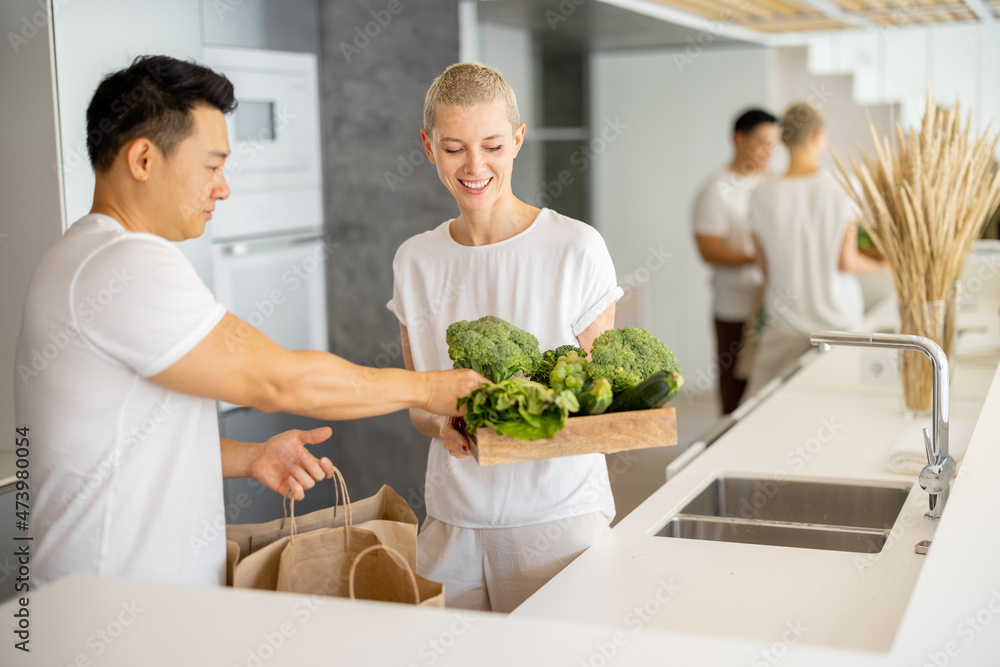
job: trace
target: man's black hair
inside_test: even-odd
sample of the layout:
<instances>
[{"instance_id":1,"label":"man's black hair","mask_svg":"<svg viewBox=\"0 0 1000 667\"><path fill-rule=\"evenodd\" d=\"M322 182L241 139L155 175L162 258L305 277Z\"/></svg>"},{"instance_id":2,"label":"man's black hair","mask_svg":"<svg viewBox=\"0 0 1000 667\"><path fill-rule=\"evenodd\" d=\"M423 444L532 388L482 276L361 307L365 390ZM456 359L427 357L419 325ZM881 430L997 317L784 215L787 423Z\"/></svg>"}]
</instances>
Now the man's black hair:
<instances>
[{"instance_id":1,"label":"man's black hair","mask_svg":"<svg viewBox=\"0 0 1000 667\"><path fill-rule=\"evenodd\" d=\"M764 124L778 124L778 120L776 116L764 110L754 108L746 111L737 118L734 125L734 132L745 134L749 134L758 126Z\"/></svg>"},{"instance_id":2,"label":"man's black hair","mask_svg":"<svg viewBox=\"0 0 1000 667\"><path fill-rule=\"evenodd\" d=\"M153 142L165 156L169 156L179 143L193 132L192 109L199 104L211 106L226 114L232 112L237 106L232 84L226 77L198 64L164 56L139 56L127 68L110 74L101 81L87 109L87 147L91 163L96 172L108 172L121 148L137 138L144 137Z\"/></svg>"}]
</instances>

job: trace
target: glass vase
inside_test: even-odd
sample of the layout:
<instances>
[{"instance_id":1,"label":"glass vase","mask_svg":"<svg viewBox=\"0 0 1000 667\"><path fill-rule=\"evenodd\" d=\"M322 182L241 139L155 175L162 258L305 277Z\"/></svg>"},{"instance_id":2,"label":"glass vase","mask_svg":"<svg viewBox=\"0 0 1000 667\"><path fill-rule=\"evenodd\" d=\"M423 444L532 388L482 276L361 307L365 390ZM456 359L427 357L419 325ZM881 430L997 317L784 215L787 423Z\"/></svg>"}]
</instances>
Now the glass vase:
<instances>
[{"instance_id":1,"label":"glass vase","mask_svg":"<svg viewBox=\"0 0 1000 667\"><path fill-rule=\"evenodd\" d=\"M949 288L944 300L900 304L900 333L928 337L942 347L950 362L954 352L956 304L958 293L958 283L954 282ZM932 362L921 352L901 351L900 368L904 413L915 416L922 416L931 414L933 378Z\"/></svg>"}]
</instances>

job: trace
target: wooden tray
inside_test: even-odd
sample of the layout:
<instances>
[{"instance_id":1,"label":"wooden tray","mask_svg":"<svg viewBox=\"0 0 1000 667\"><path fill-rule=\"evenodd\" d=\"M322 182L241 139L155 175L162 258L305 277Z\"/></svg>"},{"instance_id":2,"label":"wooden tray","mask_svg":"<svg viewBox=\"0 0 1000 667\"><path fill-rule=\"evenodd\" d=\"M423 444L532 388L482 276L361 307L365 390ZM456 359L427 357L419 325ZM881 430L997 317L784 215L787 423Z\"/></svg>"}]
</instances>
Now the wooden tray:
<instances>
[{"instance_id":1,"label":"wooden tray","mask_svg":"<svg viewBox=\"0 0 1000 667\"><path fill-rule=\"evenodd\" d=\"M480 465L485 465L545 459L589 453L608 453L673 445L677 445L676 407L649 409L591 416L570 417L563 428L553 438L525 441L498 434L491 428L481 428L469 438L473 454Z\"/></svg>"}]
</instances>

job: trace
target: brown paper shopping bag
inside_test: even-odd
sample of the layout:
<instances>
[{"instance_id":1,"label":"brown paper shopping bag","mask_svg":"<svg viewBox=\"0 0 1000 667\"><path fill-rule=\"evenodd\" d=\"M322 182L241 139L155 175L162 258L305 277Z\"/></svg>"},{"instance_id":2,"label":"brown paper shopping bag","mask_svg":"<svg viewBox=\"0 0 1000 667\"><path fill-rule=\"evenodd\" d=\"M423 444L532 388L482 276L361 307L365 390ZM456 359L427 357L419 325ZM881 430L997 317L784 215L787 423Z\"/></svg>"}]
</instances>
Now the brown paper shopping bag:
<instances>
[{"instance_id":1,"label":"brown paper shopping bag","mask_svg":"<svg viewBox=\"0 0 1000 667\"><path fill-rule=\"evenodd\" d=\"M226 574L226 586L232 587L234 584L234 570L240 554L240 548L235 542L228 540L226 542L227 557Z\"/></svg>"},{"instance_id":2,"label":"brown paper shopping bag","mask_svg":"<svg viewBox=\"0 0 1000 667\"><path fill-rule=\"evenodd\" d=\"M378 536L367 530L348 526L330 529L323 529L300 535L295 532L293 522L293 532L285 541L278 558L275 590L286 592L337 597L348 597L348 577L351 565L358 554L371 546L380 544Z\"/></svg>"},{"instance_id":3,"label":"brown paper shopping bag","mask_svg":"<svg viewBox=\"0 0 1000 667\"><path fill-rule=\"evenodd\" d=\"M350 510L353 516L354 525L360 527L368 521L389 521L399 523L403 534L412 533L415 545L418 520L404 499L388 486L384 485L374 496L353 503L321 509L295 518L300 534L323 528L333 528L345 525L346 510ZM286 517L265 523L251 524L236 524L227 526L226 531L227 540L238 546L240 555L244 557L290 534L290 522Z\"/></svg>"},{"instance_id":4,"label":"brown paper shopping bag","mask_svg":"<svg viewBox=\"0 0 1000 667\"><path fill-rule=\"evenodd\" d=\"M334 507L306 515L306 525L313 526L308 533L335 530L337 528L320 528L317 524L334 522L343 524L338 528L353 527L374 535L378 541L399 551L411 568L416 569L416 517L402 498L387 486L383 486L376 496L351 504L342 475L336 470L334 476L338 491L337 496L343 499L340 516L333 516ZM266 526L264 530L242 532L237 535L247 546L249 555L245 555L239 542L231 541L238 552L238 559L232 566L232 586L239 588L251 588L267 590L278 590L278 576L280 561L293 527L298 535L304 532L300 527L300 517L294 517L294 501L291 505L291 518L257 526ZM363 518L374 517L390 517L371 519L356 523L359 516ZM349 538L354 532L340 532ZM285 532L285 536L275 536L280 532ZM360 549L372 543L364 542ZM250 542L257 547L251 550ZM316 517L328 512L326 516Z\"/></svg>"},{"instance_id":5,"label":"brown paper shopping bag","mask_svg":"<svg viewBox=\"0 0 1000 667\"><path fill-rule=\"evenodd\" d=\"M348 575L348 594L351 600L359 599L401 602L431 607L445 607L444 585L416 575L401 553L383 544L374 544L358 552L353 559Z\"/></svg>"}]
</instances>

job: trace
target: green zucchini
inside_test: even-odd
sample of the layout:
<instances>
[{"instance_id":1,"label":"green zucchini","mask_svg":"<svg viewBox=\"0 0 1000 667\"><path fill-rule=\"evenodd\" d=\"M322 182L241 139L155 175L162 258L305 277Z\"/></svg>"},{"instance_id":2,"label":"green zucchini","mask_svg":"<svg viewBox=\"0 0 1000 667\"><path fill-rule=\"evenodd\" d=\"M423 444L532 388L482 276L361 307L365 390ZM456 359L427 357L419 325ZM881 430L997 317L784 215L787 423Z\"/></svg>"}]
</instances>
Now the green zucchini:
<instances>
[{"instance_id":1,"label":"green zucchini","mask_svg":"<svg viewBox=\"0 0 1000 667\"><path fill-rule=\"evenodd\" d=\"M651 375L645 380L616 394L607 410L608 413L635 410L652 409L661 407L676 395L677 391L683 384L683 376L678 372L661 370Z\"/></svg>"}]
</instances>

